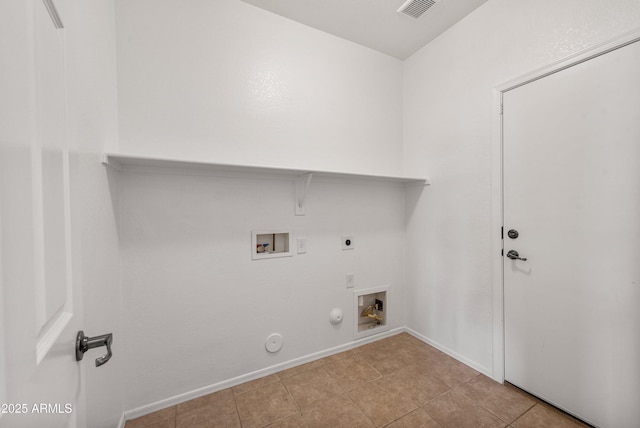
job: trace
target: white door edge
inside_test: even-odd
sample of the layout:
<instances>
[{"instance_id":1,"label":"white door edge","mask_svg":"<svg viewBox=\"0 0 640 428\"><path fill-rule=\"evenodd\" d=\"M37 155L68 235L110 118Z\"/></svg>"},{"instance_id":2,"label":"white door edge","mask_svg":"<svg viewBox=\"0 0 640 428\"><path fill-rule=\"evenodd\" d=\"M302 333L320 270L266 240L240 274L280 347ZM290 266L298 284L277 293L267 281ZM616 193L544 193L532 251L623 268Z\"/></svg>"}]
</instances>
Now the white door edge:
<instances>
[{"instance_id":1,"label":"white door edge","mask_svg":"<svg viewBox=\"0 0 640 428\"><path fill-rule=\"evenodd\" d=\"M503 170L502 147L503 143L502 114L502 99L505 92L532 82L625 46L640 41L640 27L563 58L562 59L497 85L493 88L491 153L492 164L491 197L492 217L491 221L492 239L491 243L492 261L493 307L493 370L492 377L495 381L503 383L505 378L505 347L503 258L502 254L503 246L503 240L501 236L501 229L503 225Z\"/></svg>"}]
</instances>

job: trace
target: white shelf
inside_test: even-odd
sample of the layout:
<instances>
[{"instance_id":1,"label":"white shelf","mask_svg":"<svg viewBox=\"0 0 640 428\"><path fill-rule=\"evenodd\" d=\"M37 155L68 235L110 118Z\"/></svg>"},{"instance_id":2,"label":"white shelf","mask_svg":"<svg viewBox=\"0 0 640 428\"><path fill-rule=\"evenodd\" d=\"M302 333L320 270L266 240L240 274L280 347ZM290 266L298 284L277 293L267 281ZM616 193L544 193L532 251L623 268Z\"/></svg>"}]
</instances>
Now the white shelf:
<instances>
[{"instance_id":1,"label":"white shelf","mask_svg":"<svg viewBox=\"0 0 640 428\"><path fill-rule=\"evenodd\" d=\"M403 184L407 185L412 184L425 186L430 184L429 179L423 178L359 174L343 172L325 171L262 166L241 165L214 163L199 161L135 156L109 153L104 153L102 163L119 171L138 171L171 173L216 175L228 177L246 177L261 178L276 177L280 178L285 177L289 178L295 182L295 215L302 216L306 214L305 203L312 179L334 180L339 179L374 181Z\"/></svg>"},{"instance_id":2,"label":"white shelf","mask_svg":"<svg viewBox=\"0 0 640 428\"><path fill-rule=\"evenodd\" d=\"M183 160L125 155L121 154L105 153L102 159L102 163L121 171L138 170L156 171L161 170L177 170L237 176L253 175L284 176L294 178L312 174L314 179L319 178L366 180L373 180L400 183L430 185L428 178L362 174L331 171L309 170L276 167L244 165L215 163L191 160Z\"/></svg>"}]
</instances>

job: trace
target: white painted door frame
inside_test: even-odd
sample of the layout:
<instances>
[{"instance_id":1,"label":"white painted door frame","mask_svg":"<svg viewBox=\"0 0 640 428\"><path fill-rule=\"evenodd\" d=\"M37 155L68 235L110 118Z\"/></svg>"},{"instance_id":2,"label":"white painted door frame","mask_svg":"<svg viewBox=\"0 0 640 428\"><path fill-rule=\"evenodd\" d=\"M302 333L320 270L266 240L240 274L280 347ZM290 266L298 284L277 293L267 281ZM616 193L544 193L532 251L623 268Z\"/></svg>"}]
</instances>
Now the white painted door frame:
<instances>
[{"instance_id":1,"label":"white painted door frame","mask_svg":"<svg viewBox=\"0 0 640 428\"><path fill-rule=\"evenodd\" d=\"M640 28L639 28L603 43L602 43L531 72L508 81L495 87L493 91L492 153L492 226L493 236L492 240L493 306L493 379L502 383L505 377L504 296L503 259L502 253L504 241L501 236L501 228L503 224L503 170L502 147L503 143L502 114L502 102L503 94L508 91L602 55L640 40Z\"/></svg>"}]
</instances>

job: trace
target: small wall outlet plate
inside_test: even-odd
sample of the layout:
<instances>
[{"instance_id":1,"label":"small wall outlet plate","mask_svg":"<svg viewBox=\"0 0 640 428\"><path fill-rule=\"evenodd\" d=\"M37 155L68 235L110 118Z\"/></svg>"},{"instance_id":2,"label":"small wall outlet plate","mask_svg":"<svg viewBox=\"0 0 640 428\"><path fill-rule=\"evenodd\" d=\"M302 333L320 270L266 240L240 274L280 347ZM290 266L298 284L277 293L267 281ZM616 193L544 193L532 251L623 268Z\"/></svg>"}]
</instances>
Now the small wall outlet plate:
<instances>
[{"instance_id":1,"label":"small wall outlet plate","mask_svg":"<svg viewBox=\"0 0 640 428\"><path fill-rule=\"evenodd\" d=\"M343 236L342 237L342 249L345 250L349 250L354 249L355 245L354 238L352 235L345 235Z\"/></svg>"},{"instance_id":2,"label":"small wall outlet plate","mask_svg":"<svg viewBox=\"0 0 640 428\"><path fill-rule=\"evenodd\" d=\"M347 273L346 276L346 288L353 288L355 285L355 274L353 273Z\"/></svg>"},{"instance_id":3,"label":"small wall outlet plate","mask_svg":"<svg viewBox=\"0 0 640 428\"><path fill-rule=\"evenodd\" d=\"M307 253L307 238L298 238L296 239L297 245L297 252L298 254L302 254Z\"/></svg>"}]
</instances>

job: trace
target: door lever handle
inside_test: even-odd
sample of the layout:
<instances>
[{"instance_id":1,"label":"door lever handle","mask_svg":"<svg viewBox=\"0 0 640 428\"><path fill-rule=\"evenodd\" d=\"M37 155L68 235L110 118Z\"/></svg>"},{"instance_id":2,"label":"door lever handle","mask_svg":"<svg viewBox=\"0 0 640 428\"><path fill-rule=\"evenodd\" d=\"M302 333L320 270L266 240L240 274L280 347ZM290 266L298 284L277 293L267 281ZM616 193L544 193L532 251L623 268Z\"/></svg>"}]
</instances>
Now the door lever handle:
<instances>
[{"instance_id":1,"label":"door lever handle","mask_svg":"<svg viewBox=\"0 0 640 428\"><path fill-rule=\"evenodd\" d=\"M111 345L112 343L112 332L101 336L89 337L85 336L84 331L79 331L76 338L76 346L75 351L76 357L76 361L79 361L83 359L84 353L91 349L103 346L106 346L108 353L100 357L96 358L95 362L96 368L108 362L112 355Z\"/></svg>"},{"instance_id":2,"label":"door lever handle","mask_svg":"<svg viewBox=\"0 0 640 428\"><path fill-rule=\"evenodd\" d=\"M527 258L524 258L520 257L518 252L514 250L510 250L507 254L507 257L513 260L518 260L527 261Z\"/></svg>"}]
</instances>

